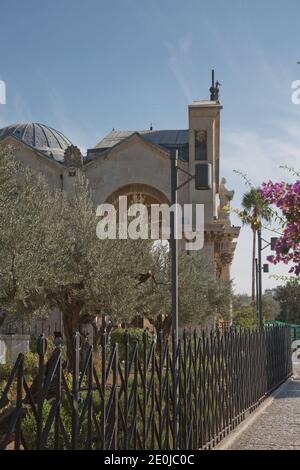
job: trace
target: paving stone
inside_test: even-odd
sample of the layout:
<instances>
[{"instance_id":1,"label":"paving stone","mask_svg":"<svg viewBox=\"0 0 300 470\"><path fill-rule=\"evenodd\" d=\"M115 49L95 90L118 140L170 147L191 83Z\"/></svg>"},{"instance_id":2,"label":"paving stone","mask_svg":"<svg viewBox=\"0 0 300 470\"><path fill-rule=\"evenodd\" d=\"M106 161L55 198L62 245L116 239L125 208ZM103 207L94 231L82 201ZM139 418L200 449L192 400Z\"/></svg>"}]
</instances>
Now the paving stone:
<instances>
[{"instance_id":1,"label":"paving stone","mask_svg":"<svg viewBox=\"0 0 300 470\"><path fill-rule=\"evenodd\" d=\"M231 445L230 450L300 450L300 382L291 380L288 384L276 397L263 413L259 414L257 418L243 431Z\"/></svg>"}]
</instances>

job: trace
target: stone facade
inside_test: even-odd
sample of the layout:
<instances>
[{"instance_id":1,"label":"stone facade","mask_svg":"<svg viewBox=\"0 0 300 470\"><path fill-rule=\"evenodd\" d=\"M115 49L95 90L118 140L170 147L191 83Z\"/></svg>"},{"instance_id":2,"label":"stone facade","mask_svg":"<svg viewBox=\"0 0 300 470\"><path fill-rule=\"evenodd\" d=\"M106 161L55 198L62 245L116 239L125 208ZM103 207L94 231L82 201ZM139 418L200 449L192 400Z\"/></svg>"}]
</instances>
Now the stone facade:
<instances>
[{"instance_id":1,"label":"stone facade","mask_svg":"<svg viewBox=\"0 0 300 470\"><path fill-rule=\"evenodd\" d=\"M224 209L224 196L220 203L222 207L218 208L218 194L220 186L219 170L220 166L220 115L222 107L218 101L193 101L188 108L188 129L176 131L156 131L152 129L145 131L127 132L113 131L94 147L88 150L86 156L81 156L76 146L69 146L69 140L57 131L39 124L18 125L17 130L14 126L0 130L0 146L13 145L20 160L26 165L43 174L51 186L72 193L75 175L79 167L88 176L92 197L95 205L105 202L115 203L120 195L128 195L141 194L151 202L167 204L170 200L170 157L179 147L179 157L183 159L180 164L184 170L191 174L195 174L195 166L207 162L211 164L212 172L212 189L197 191L193 181L178 190L178 200L179 204L190 203L203 203L205 208L205 240L203 252L211 261L217 275L225 279L230 279L230 268L236 244L235 240L239 234L239 228L231 226L229 217ZM36 140L32 140L30 132L33 125L35 133L41 130L45 134L55 133L55 143L49 138L42 142L40 137L38 146ZM188 177L179 171L179 184L183 183ZM65 159L60 155L65 154Z\"/></svg>"}]
</instances>

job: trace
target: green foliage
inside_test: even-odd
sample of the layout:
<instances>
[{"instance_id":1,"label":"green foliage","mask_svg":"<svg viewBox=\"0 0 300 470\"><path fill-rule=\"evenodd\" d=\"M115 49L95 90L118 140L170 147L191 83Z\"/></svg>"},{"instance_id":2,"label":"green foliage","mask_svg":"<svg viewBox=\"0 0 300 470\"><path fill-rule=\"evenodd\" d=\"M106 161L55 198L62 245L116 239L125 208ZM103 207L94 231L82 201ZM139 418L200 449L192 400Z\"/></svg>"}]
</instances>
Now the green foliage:
<instances>
[{"instance_id":1,"label":"green foliage","mask_svg":"<svg viewBox=\"0 0 300 470\"><path fill-rule=\"evenodd\" d=\"M224 282L216 277L213 268L200 251L194 252L187 254L184 250L179 257L179 313L181 326L186 326L201 325L208 316L216 316L226 318L229 314L229 310L231 295L231 282Z\"/></svg>"},{"instance_id":2,"label":"green foliage","mask_svg":"<svg viewBox=\"0 0 300 470\"><path fill-rule=\"evenodd\" d=\"M22 424L22 429L25 440L29 449L35 449L36 445L36 435L37 431L36 420L32 412L30 412L24 417ZM50 404L47 402L45 402L43 408L43 420L44 422L51 408ZM49 440L49 445L52 440L52 446L54 442L53 436L53 432L50 431Z\"/></svg>"},{"instance_id":3,"label":"green foliage","mask_svg":"<svg viewBox=\"0 0 300 470\"><path fill-rule=\"evenodd\" d=\"M37 353L34 353L30 351L25 353L24 354L24 372L34 377L36 376L38 372L39 362L39 358Z\"/></svg>"},{"instance_id":4,"label":"green foliage","mask_svg":"<svg viewBox=\"0 0 300 470\"><path fill-rule=\"evenodd\" d=\"M0 190L0 305L16 312L22 317L40 315L55 306L62 311L68 348L71 343L71 331L79 328L81 323L89 323L95 316L103 313L109 314L114 322L129 321L137 314L139 297L136 288L136 276L148 268L152 243L144 240L99 240L96 235L97 218L91 201L87 180L81 175L76 179L74 196L71 200L64 192L50 190L43 178L26 169L15 159L13 149L0 152Z\"/></svg>"},{"instance_id":5,"label":"green foliage","mask_svg":"<svg viewBox=\"0 0 300 470\"><path fill-rule=\"evenodd\" d=\"M9 377L13 366L12 365L10 362L5 363L7 364L0 364L0 381L4 380L7 381Z\"/></svg>"},{"instance_id":6,"label":"green foliage","mask_svg":"<svg viewBox=\"0 0 300 470\"><path fill-rule=\"evenodd\" d=\"M146 317L154 323L163 316L170 320L171 304L171 286L170 253L166 247L154 247L152 240L99 240L96 235L97 218L95 208L92 203L88 183L85 177L80 173L74 181L74 194L71 199L64 191L50 189L42 176L38 176L21 165L15 157L13 149L0 150L0 306L6 308L22 320L48 314L56 306L62 313L68 352L72 351L72 333L84 324L93 323L95 317L104 314L110 316L113 324L124 322L129 323L138 315ZM231 286L215 279L213 266L209 265L200 252L188 254L182 250L179 256L179 313L181 326L202 324L209 315L224 316L228 315ZM148 280L142 284L137 281L141 273L151 273Z\"/></svg>"},{"instance_id":7,"label":"green foliage","mask_svg":"<svg viewBox=\"0 0 300 470\"><path fill-rule=\"evenodd\" d=\"M253 231L259 230L257 229L261 227L261 220L270 221L272 214L271 210L268 203L263 199L261 197L259 188L252 187L249 191L243 195L242 202L242 206L243 210L239 214L242 221L245 225L250 225Z\"/></svg>"},{"instance_id":8,"label":"green foliage","mask_svg":"<svg viewBox=\"0 0 300 470\"><path fill-rule=\"evenodd\" d=\"M230 309L230 301L232 293L232 289L231 282L225 282L215 277L214 268L200 251L188 253L182 249L178 254L179 258L179 270L178 274L179 290L179 321L181 327L203 325L208 317L217 316L224 318L228 317ZM155 284L148 283L148 286L142 286L141 295L141 299L140 314L146 318L159 329L161 328L159 320L161 316L168 320L170 326L171 298L171 278L170 253L165 250L161 249L154 254L161 259L155 266L162 266L159 271L156 267L155 276Z\"/></svg>"},{"instance_id":9,"label":"green foliage","mask_svg":"<svg viewBox=\"0 0 300 470\"><path fill-rule=\"evenodd\" d=\"M248 305L241 309L239 313L235 315L234 319L233 320L233 324L236 326L240 326L246 328L255 328L258 326L257 313L255 309L250 305Z\"/></svg>"},{"instance_id":10,"label":"green foliage","mask_svg":"<svg viewBox=\"0 0 300 470\"><path fill-rule=\"evenodd\" d=\"M253 233L252 250L252 302L254 305L255 297L255 286L256 270L255 266L256 248L256 235L258 230L261 229L262 221L270 222L272 216L272 212L269 206L268 202L261 198L260 192L259 188L256 188L251 186L250 190L243 195L242 202L242 210L235 210L244 225L250 226ZM247 179L246 177L246 183L251 184ZM245 179L245 175L242 175L244 179Z\"/></svg>"},{"instance_id":11,"label":"green foliage","mask_svg":"<svg viewBox=\"0 0 300 470\"><path fill-rule=\"evenodd\" d=\"M279 303L280 309L276 319L288 323L300 324L300 284L297 278L293 278L284 285L277 287L274 299Z\"/></svg>"},{"instance_id":12,"label":"green foliage","mask_svg":"<svg viewBox=\"0 0 300 470\"><path fill-rule=\"evenodd\" d=\"M29 449L36 449L37 429L35 415L29 410L22 422L22 431ZM60 413L61 421L66 433L67 438L70 445L72 430L72 409L69 401L66 399L62 401ZM87 416L83 420L78 441L78 449L84 449L88 429ZM52 403L44 400L42 414L42 425L44 430L49 415L52 408ZM55 433L54 422L53 422L46 441L45 449L50 450L54 449ZM67 446L62 437L62 432L59 433L59 448L66 450ZM79 404L79 414L82 410L82 404ZM95 404L95 411L97 416L97 407ZM84 399L84 394L82 394L82 398Z\"/></svg>"},{"instance_id":13,"label":"green foliage","mask_svg":"<svg viewBox=\"0 0 300 470\"><path fill-rule=\"evenodd\" d=\"M29 348L32 353L37 353L37 340L35 336L31 335L29 343Z\"/></svg>"},{"instance_id":14,"label":"green foliage","mask_svg":"<svg viewBox=\"0 0 300 470\"><path fill-rule=\"evenodd\" d=\"M22 424L22 430L27 444L29 449L36 449L36 441L37 431L36 420L33 413L29 412L25 417ZM61 410L61 414L62 422L66 430L67 434L70 440L71 432L71 414L68 409L63 406ZM52 407L50 402L45 401L43 405L42 416L43 425L44 427ZM47 440L46 449L54 449L54 425L52 425L50 429L49 434Z\"/></svg>"},{"instance_id":15,"label":"green foliage","mask_svg":"<svg viewBox=\"0 0 300 470\"><path fill-rule=\"evenodd\" d=\"M262 304L263 310L264 320L272 320L277 318L279 314L280 310L280 304L275 298L270 295L263 294L262 299Z\"/></svg>"},{"instance_id":16,"label":"green foliage","mask_svg":"<svg viewBox=\"0 0 300 470\"><path fill-rule=\"evenodd\" d=\"M29 352L24 353L24 370L25 374L27 374L33 377L37 375L38 369L39 360L38 355L29 351ZM13 365L10 361L5 364L0 364L0 381L3 380L7 380L9 377L13 367Z\"/></svg>"},{"instance_id":17,"label":"green foliage","mask_svg":"<svg viewBox=\"0 0 300 470\"><path fill-rule=\"evenodd\" d=\"M144 330L136 328L130 328L127 330L129 337L129 342L128 340L129 348L129 357L131 360L133 353L137 342L138 344L138 353L139 355L143 354L144 347L143 338ZM116 344L118 344L118 352L120 360L125 360L125 348L124 337L125 329L118 328L111 333L110 342L112 348ZM147 351L149 351L149 348L153 340L153 336L148 332L146 332L147 336Z\"/></svg>"},{"instance_id":18,"label":"green foliage","mask_svg":"<svg viewBox=\"0 0 300 470\"><path fill-rule=\"evenodd\" d=\"M239 326L249 328L257 327L258 325L257 312L251 301L251 299L248 295L244 294L234 295L232 305L233 323L235 326Z\"/></svg>"},{"instance_id":19,"label":"green foliage","mask_svg":"<svg viewBox=\"0 0 300 470\"><path fill-rule=\"evenodd\" d=\"M246 294L240 294L238 295L234 295L232 305L233 323L240 326L249 328L258 326L258 320L256 306L254 306L251 300L251 297ZM262 302L264 321L274 319L277 317L279 310L279 303L269 295L264 294L262 297Z\"/></svg>"}]
</instances>

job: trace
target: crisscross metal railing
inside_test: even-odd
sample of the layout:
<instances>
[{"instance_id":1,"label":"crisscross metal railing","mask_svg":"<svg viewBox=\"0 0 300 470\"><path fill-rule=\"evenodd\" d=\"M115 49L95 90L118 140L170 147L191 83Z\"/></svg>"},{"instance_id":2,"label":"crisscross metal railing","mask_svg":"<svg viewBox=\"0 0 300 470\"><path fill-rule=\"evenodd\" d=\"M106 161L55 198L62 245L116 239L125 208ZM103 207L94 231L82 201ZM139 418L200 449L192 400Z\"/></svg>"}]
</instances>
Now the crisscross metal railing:
<instances>
[{"instance_id":1,"label":"crisscross metal railing","mask_svg":"<svg viewBox=\"0 0 300 470\"><path fill-rule=\"evenodd\" d=\"M184 332L175 350L172 338L164 338L162 331L149 342L149 333L145 331L141 343L133 343L128 332L124 332L121 358L117 346L109 347L107 333L102 334L100 349L94 352L92 347L83 348L80 333L75 333L72 370L67 370L62 347L57 347L46 361L47 340L43 334L38 340L37 349L39 364L37 376L29 384L24 368L24 356L19 355L0 398L0 449L6 449L9 443L16 449L162 449L198 449L211 448L217 443L259 405L268 393L275 388L291 374L290 343L290 330L284 327L269 327L258 330L238 330L230 329L223 331Z\"/></svg>"}]
</instances>

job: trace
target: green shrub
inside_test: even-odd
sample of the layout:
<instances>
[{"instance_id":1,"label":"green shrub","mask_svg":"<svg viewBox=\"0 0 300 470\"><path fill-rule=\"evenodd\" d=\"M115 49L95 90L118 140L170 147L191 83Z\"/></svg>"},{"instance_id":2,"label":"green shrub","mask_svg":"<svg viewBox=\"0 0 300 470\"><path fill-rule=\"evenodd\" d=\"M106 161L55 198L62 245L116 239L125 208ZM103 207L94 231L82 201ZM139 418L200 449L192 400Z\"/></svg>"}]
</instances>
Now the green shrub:
<instances>
[{"instance_id":1,"label":"green shrub","mask_svg":"<svg viewBox=\"0 0 300 470\"><path fill-rule=\"evenodd\" d=\"M24 353L24 372L34 377L38 372L39 358L37 354L30 351ZM13 365L10 361L5 364L0 364L0 381L3 380L8 380L9 377L13 367Z\"/></svg>"},{"instance_id":2,"label":"green shrub","mask_svg":"<svg viewBox=\"0 0 300 470\"><path fill-rule=\"evenodd\" d=\"M30 352L35 353L37 353L37 338L35 336L31 335L30 337L29 346Z\"/></svg>"},{"instance_id":3,"label":"green shrub","mask_svg":"<svg viewBox=\"0 0 300 470\"><path fill-rule=\"evenodd\" d=\"M5 363L7 364L0 364L0 381L7 381L10 375L11 371L13 367L13 365L9 362Z\"/></svg>"},{"instance_id":4,"label":"green shrub","mask_svg":"<svg viewBox=\"0 0 300 470\"><path fill-rule=\"evenodd\" d=\"M22 421L22 430L28 449L36 449L37 429L36 420L34 415L30 410ZM68 400L63 400L60 412L60 417L70 444L72 431L72 411L71 406ZM87 418L85 417L82 424L78 441L78 449L83 449L84 447L88 431L87 422ZM55 422L53 421L48 434L44 448L48 450L54 449L55 433ZM52 404L48 401L43 402L42 419L43 430L50 412L51 412ZM63 449L67 448L66 444L63 439L63 433L60 431L59 438L59 448ZM82 404L79 404L79 416L82 411ZM95 432L94 427L91 432Z\"/></svg>"},{"instance_id":5,"label":"green shrub","mask_svg":"<svg viewBox=\"0 0 300 470\"><path fill-rule=\"evenodd\" d=\"M47 342L46 359L48 359L51 355L55 348L53 336L49 336L48 338L47 336ZM30 338L29 349L30 347L30 352L35 353L37 353L37 348L38 338L34 336L31 336Z\"/></svg>"},{"instance_id":6,"label":"green shrub","mask_svg":"<svg viewBox=\"0 0 300 470\"><path fill-rule=\"evenodd\" d=\"M0 380L0 398L1 396L1 395L4 390L7 383L7 380Z\"/></svg>"},{"instance_id":7,"label":"green shrub","mask_svg":"<svg viewBox=\"0 0 300 470\"><path fill-rule=\"evenodd\" d=\"M36 420L33 413L29 412L23 420L22 425L22 431L27 445L29 449L35 449L36 445L37 431ZM46 400L43 405L42 417L43 427L44 427L51 409L51 404ZM52 425L49 432L45 449L52 449L54 446L54 426Z\"/></svg>"},{"instance_id":8,"label":"green shrub","mask_svg":"<svg viewBox=\"0 0 300 470\"><path fill-rule=\"evenodd\" d=\"M49 359L56 347L55 346L54 342L54 338L53 336L49 336L47 339L47 345L46 358Z\"/></svg>"},{"instance_id":9,"label":"green shrub","mask_svg":"<svg viewBox=\"0 0 300 470\"><path fill-rule=\"evenodd\" d=\"M37 376L38 371L39 361L39 357L37 353L34 353L30 351L25 353L24 354L24 372L31 375L33 377Z\"/></svg>"},{"instance_id":10,"label":"green shrub","mask_svg":"<svg viewBox=\"0 0 300 470\"><path fill-rule=\"evenodd\" d=\"M136 343L138 342L138 351L139 357L143 352L144 348L143 343L143 336L144 330L137 328L128 328L129 340L129 360L131 360ZM111 333L110 344L112 348L117 342L118 346L118 352L120 360L125 360L125 351L124 336L125 330L120 328L115 330ZM151 334L147 332L147 349L148 351L153 340L153 338Z\"/></svg>"}]
</instances>

